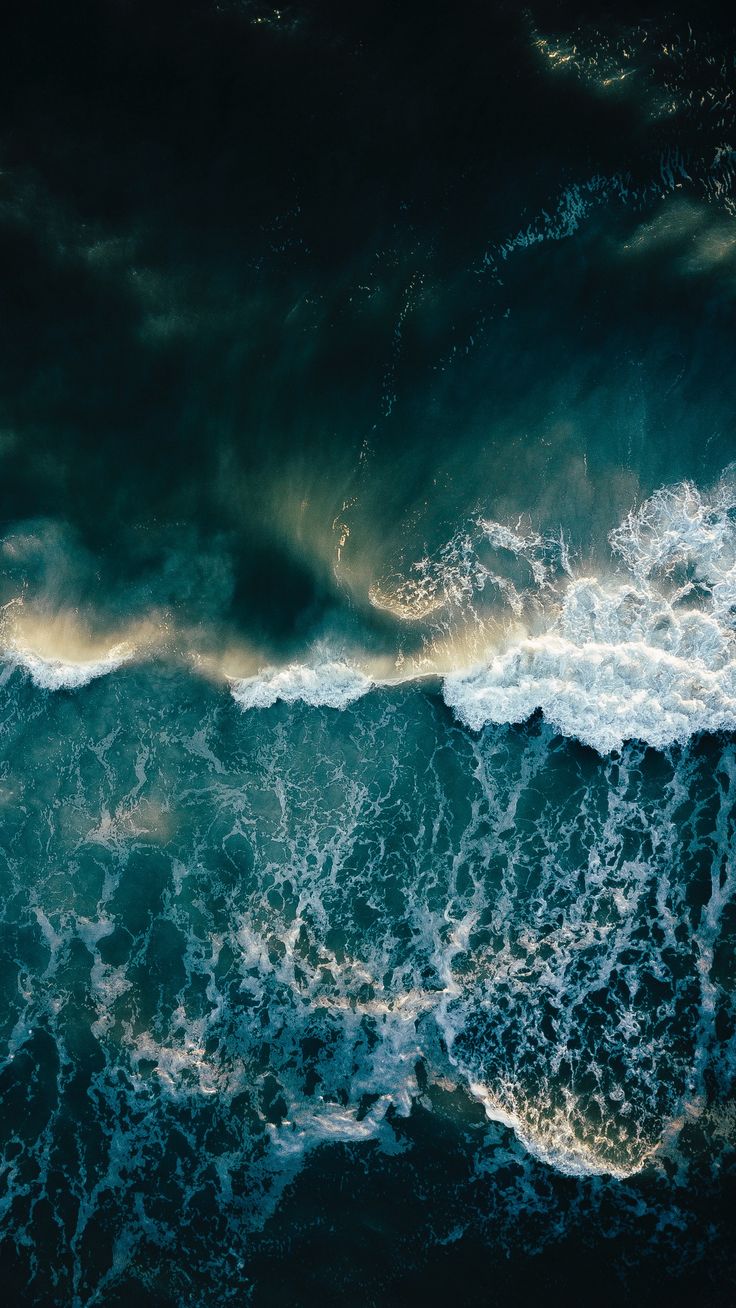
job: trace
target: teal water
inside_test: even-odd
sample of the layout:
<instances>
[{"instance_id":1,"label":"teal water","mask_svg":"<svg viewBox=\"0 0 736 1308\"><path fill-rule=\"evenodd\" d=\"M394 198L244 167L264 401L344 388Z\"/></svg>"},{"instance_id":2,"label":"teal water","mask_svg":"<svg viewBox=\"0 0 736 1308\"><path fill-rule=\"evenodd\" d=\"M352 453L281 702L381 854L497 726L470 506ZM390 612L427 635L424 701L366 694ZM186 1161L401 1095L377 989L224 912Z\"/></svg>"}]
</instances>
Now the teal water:
<instances>
[{"instance_id":1,"label":"teal water","mask_svg":"<svg viewBox=\"0 0 736 1308\"><path fill-rule=\"evenodd\" d=\"M70 10L35 2L7 16L0 82L0 1113L0 1266L9 1302L55 1306L378 1305L682 1304L726 1308L734 1301L736 690L736 487L732 369L736 260L733 18L717 8L598 11L594 5L267 5L233 0L85 3Z\"/></svg>"},{"instance_id":2,"label":"teal water","mask_svg":"<svg viewBox=\"0 0 736 1308\"><path fill-rule=\"evenodd\" d=\"M708 739L662 754L632 744L612 761L557 737L542 721L470 735L455 722L437 695L415 689L373 693L345 711L284 705L244 714L227 694L177 673L144 669L102 677L77 692L40 693L17 671L6 683L3 731L3 844L4 1146L9 1165L6 1216L15 1229L22 1275L55 1301L110 1302L134 1270L166 1302L242 1301L250 1252L279 1221L282 1196L316 1156L347 1151L346 1166L406 1168L422 1192L420 1226L437 1245L484 1234L496 1249L538 1251L576 1223L601 1213L608 1235L647 1219L673 1258L685 1261L717 1239L718 1223L703 1231L690 1211L692 1176L717 1165L733 1143L733 1113L720 1088L727 1083L733 917L734 748ZM449 1177L432 1158L456 1134Z\"/></svg>"}]
</instances>

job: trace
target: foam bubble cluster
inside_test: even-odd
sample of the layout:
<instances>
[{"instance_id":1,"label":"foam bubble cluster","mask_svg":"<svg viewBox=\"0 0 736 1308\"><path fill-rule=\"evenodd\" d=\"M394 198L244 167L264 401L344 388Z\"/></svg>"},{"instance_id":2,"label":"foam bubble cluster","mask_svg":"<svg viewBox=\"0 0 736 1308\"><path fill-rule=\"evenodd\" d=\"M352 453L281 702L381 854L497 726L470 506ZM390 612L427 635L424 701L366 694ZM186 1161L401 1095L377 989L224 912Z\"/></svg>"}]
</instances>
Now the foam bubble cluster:
<instances>
[{"instance_id":1,"label":"foam bubble cluster","mask_svg":"<svg viewBox=\"0 0 736 1308\"><path fill-rule=\"evenodd\" d=\"M280 700L289 704L302 702L313 707L323 706L338 709L346 708L371 690L372 681L358 669L342 661L327 661L315 666L293 664L280 668L266 668L254 676L232 681L231 690L233 697L242 708L267 708Z\"/></svg>"},{"instance_id":2,"label":"foam bubble cluster","mask_svg":"<svg viewBox=\"0 0 736 1308\"><path fill-rule=\"evenodd\" d=\"M733 730L736 723L736 642L733 635L736 610L736 496L733 478L726 478L710 497L688 484L659 491L611 533L610 542L619 565L618 576L570 578L551 607L544 633L514 640L479 666L450 674L445 681L445 698L460 719L476 730L486 723L521 722L539 708L556 729L605 753L620 748L625 739L638 739L662 749L699 731Z\"/></svg>"},{"instance_id":3,"label":"foam bubble cluster","mask_svg":"<svg viewBox=\"0 0 736 1308\"><path fill-rule=\"evenodd\" d=\"M18 667L26 672L35 686L46 691L71 690L87 685L93 680L118 670L134 656L134 647L126 642L116 644L99 658L80 660L67 660L55 657L46 657L15 642L5 650L6 672Z\"/></svg>"}]
</instances>

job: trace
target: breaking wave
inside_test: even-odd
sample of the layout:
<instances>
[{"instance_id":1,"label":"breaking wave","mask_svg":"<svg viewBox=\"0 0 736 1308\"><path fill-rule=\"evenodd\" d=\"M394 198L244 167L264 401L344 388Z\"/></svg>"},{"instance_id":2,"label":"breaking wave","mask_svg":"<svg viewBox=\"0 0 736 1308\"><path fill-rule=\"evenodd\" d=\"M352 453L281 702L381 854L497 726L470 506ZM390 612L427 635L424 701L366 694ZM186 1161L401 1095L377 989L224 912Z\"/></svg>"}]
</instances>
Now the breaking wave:
<instances>
[{"instance_id":1,"label":"breaking wave","mask_svg":"<svg viewBox=\"0 0 736 1308\"><path fill-rule=\"evenodd\" d=\"M471 618L482 629L481 598L491 593L505 605L514 621L514 634L499 637L485 658L444 675L444 699L464 724L477 731L487 724L520 723L539 710L556 730L606 753L635 738L662 750L699 732L731 731L736 727L736 670L734 628L736 609L736 495L733 476L727 475L710 496L688 483L656 492L610 534L611 558L607 576L577 576L562 535L552 540L479 519L474 534L465 529L434 557L421 560L408 580L400 581L391 592L375 587L371 599L403 622L440 613L451 644L454 627ZM312 665L295 664L232 683L232 694L242 708L267 708L278 700L342 709L379 684L390 684L342 660ZM519 583L518 563L527 566L528 585ZM503 572L501 554L516 566ZM433 668L430 655L423 670Z\"/></svg>"},{"instance_id":2,"label":"breaking wave","mask_svg":"<svg viewBox=\"0 0 736 1308\"><path fill-rule=\"evenodd\" d=\"M620 564L617 574L606 580L590 577L572 578L566 585L544 633L517 639L473 669L450 674L445 681L445 699L462 721L475 730L490 722L522 722L539 708L556 729L605 753L635 738L661 749L701 731L733 730L736 726L736 488L731 474L707 497L690 483L657 492L609 535L613 556Z\"/></svg>"},{"instance_id":3,"label":"breaking wave","mask_svg":"<svg viewBox=\"0 0 736 1308\"><path fill-rule=\"evenodd\" d=\"M336 709L345 708L368 692L373 684L370 679L358 669L340 661L329 661L315 667L299 664L292 664L284 668L267 668L256 675L231 682L231 692L234 699L243 709L268 708L280 700L290 704L300 701L312 707L323 706Z\"/></svg>"},{"instance_id":4,"label":"breaking wave","mask_svg":"<svg viewBox=\"0 0 736 1308\"><path fill-rule=\"evenodd\" d=\"M408 579L373 587L370 600L393 616L399 626L424 622L424 653L416 659L397 658L389 676L379 675L369 662L314 655L284 666L266 666L253 676L228 678L231 695L242 710L268 709L279 701L341 711L378 687L389 687L432 674L443 675L443 698L461 722L476 731L488 724L521 723L540 710L554 729L605 754L634 739L662 749L699 733L736 729L736 478L730 469L710 494L688 483L656 491L609 534L610 556L587 576L575 562L561 532L552 537L480 518L462 529L434 556L419 560ZM97 659L72 660L42 655L14 640L5 647L5 677L20 667L40 690L75 690L120 668L136 654L133 642L117 643Z\"/></svg>"},{"instance_id":5,"label":"breaking wave","mask_svg":"<svg viewBox=\"0 0 736 1308\"><path fill-rule=\"evenodd\" d=\"M105 676L117 670L132 659L135 653L134 647L127 643L121 643L114 646L102 657L85 660L66 660L55 657L46 657L17 645L7 647L4 655L5 669L0 678L0 685L17 667L26 672L35 686L48 691L73 690L87 685L96 678Z\"/></svg>"}]
</instances>

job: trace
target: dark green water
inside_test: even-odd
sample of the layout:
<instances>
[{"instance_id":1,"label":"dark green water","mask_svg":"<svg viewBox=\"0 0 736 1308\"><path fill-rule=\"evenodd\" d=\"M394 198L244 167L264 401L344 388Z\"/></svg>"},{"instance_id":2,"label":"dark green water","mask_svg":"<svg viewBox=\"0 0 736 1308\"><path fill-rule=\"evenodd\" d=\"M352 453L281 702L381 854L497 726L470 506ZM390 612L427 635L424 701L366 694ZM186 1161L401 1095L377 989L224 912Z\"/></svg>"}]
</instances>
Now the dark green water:
<instances>
[{"instance_id":1,"label":"dark green water","mask_svg":"<svg viewBox=\"0 0 736 1308\"><path fill-rule=\"evenodd\" d=\"M5 14L0 75L0 725L0 1266L9 1303L48 1305L370 1305L695 1304L726 1308L736 1300L735 1213L736 477L734 473L733 318L736 289L736 33L726 10L579 6L356 4L90 0L67 7L33 2Z\"/></svg>"}]
</instances>

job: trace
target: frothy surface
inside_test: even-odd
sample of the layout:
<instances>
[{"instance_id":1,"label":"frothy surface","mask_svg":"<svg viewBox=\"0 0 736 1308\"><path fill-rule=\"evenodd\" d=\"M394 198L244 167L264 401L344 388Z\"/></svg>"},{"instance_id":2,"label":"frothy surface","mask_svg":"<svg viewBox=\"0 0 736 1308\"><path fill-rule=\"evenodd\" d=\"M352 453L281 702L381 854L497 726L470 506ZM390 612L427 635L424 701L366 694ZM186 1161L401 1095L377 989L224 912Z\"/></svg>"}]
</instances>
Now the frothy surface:
<instances>
[{"instance_id":1,"label":"frothy surface","mask_svg":"<svg viewBox=\"0 0 736 1308\"><path fill-rule=\"evenodd\" d=\"M611 533L610 542L625 574L604 582L594 578L574 578L564 586L553 621L543 635L516 642L492 658L488 666L446 677L445 698L461 719L476 730L487 722L522 722L538 708L556 729L605 753L620 748L625 739L639 739L661 749L701 731L733 731L736 721L736 497L731 475L708 497L689 485L663 490L646 502Z\"/></svg>"}]
</instances>

